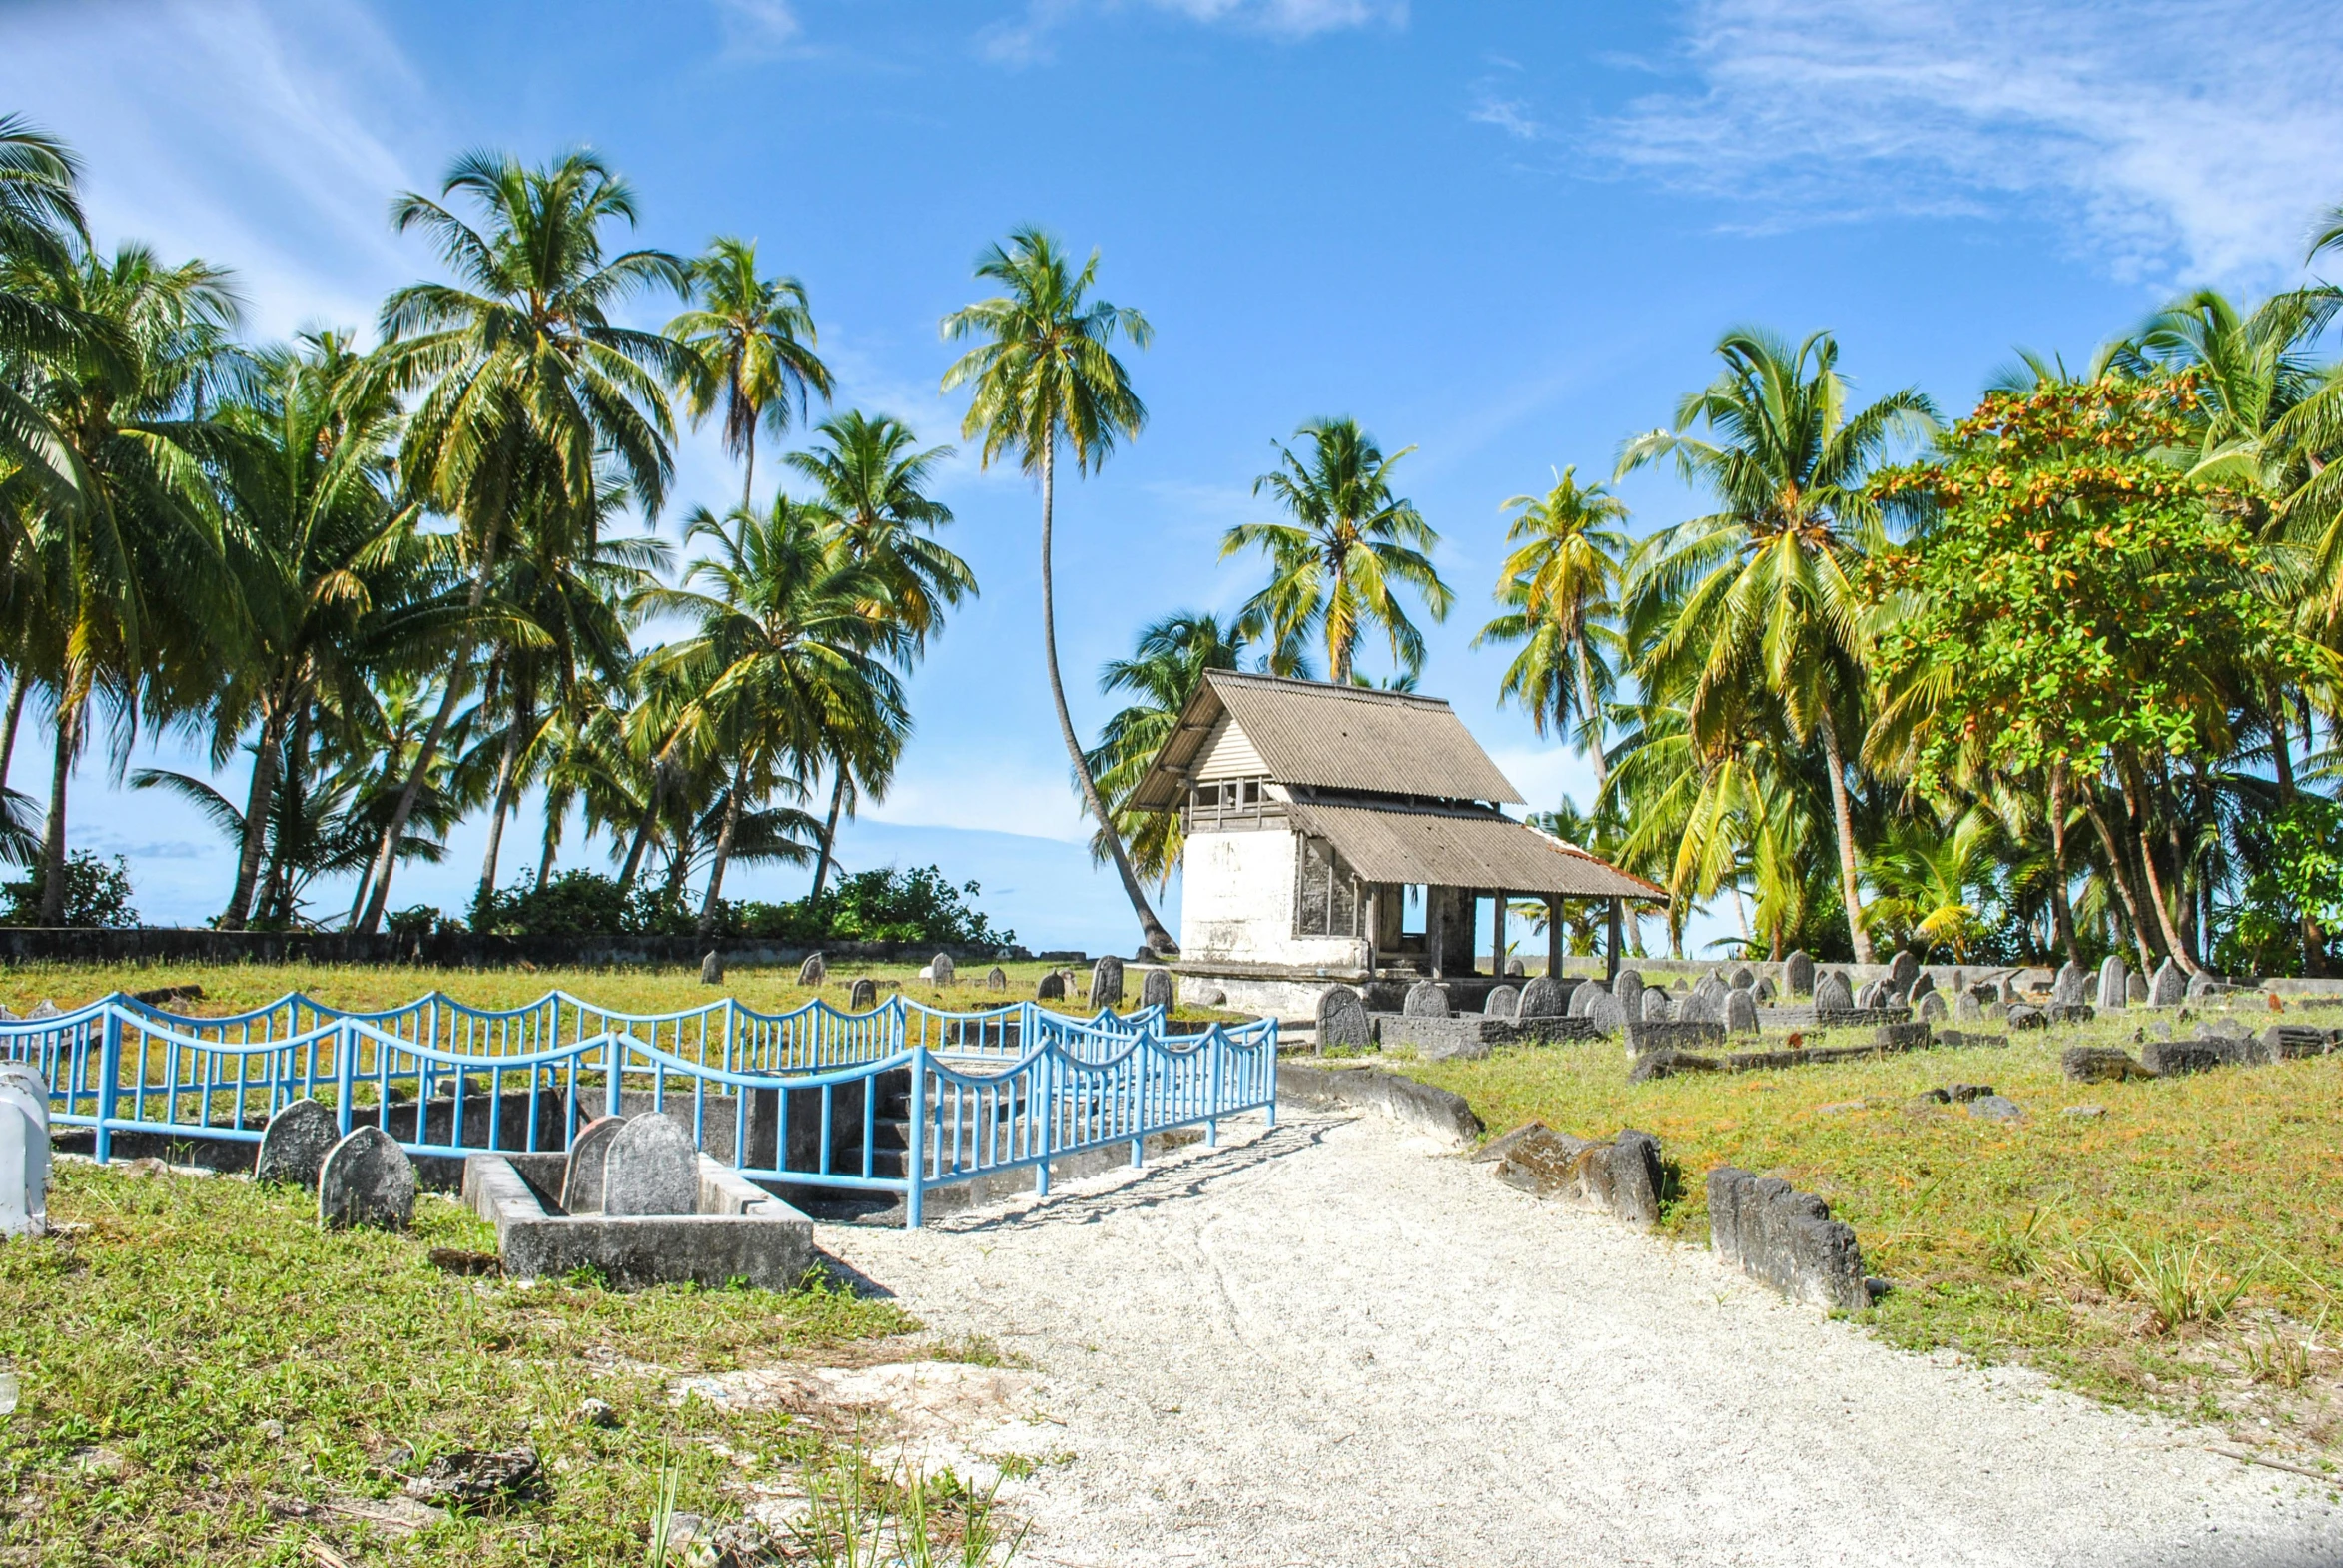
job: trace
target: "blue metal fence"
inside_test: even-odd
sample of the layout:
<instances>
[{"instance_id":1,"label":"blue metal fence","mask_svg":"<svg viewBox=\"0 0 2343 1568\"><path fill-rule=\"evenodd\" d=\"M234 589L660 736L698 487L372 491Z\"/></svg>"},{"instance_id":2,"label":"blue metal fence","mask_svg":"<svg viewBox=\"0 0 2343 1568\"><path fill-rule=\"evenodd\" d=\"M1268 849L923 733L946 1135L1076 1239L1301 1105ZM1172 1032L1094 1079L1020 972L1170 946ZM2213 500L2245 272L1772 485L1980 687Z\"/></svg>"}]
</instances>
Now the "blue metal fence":
<instances>
[{"instance_id":1,"label":"blue metal fence","mask_svg":"<svg viewBox=\"0 0 2343 1568\"><path fill-rule=\"evenodd\" d=\"M784 1014L762 1014L729 999L673 1014L622 1014L556 991L523 1008L479 1010L437 993L381 1013L337 1010L297 992L246 1014L200 1018L170 1013L119 994L52 1018L0 1021L0 1060L29 1064L51 1085L53 1126L92 1128L97 1159L109 1160L117 1133L258 1142L271 1115L305 1096L335 1107L343 1131L376 1124L417 1156L560 1151L593 1116L655 1109L685 1120L701 1150L752 1178L901 1194L908 1225L919 1225L926 1189L1028 1167L1045 1192L1052 1159L1128 1141L1137 1164L1148 1135L1199 1124L1214 1138L1219 1118L1259 1109L1275 1120L1275 1021L1168 1035L1163 1008L1073 1018L1026 1002L966 1014L935 1009L898 995L859 1015L817 1000Z\"/></svg>"}]
</instances>

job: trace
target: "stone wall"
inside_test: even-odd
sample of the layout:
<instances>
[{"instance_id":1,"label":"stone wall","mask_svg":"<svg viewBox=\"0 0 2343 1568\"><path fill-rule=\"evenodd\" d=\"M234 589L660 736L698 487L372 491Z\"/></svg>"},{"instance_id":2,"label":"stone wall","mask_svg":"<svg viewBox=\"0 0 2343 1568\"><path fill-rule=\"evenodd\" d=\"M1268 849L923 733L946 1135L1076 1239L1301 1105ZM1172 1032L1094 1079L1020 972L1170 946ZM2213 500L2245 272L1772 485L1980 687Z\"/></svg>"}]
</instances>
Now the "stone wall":
<instances>
[{"instance_id":1,"label":"stone wall","mask_svg":"<svg viewBox=\"0 0 2343 1568\"><path fill-rule=\"evenodd\" d=\"M1779 1178L1758 1176L1737 1167L1712 1170L1707 1180L1713 1247L1719 1258L1797 1301L1836 1310L1857 1311L1869 1306L1870 1298L1857 1239L1852 1227L1831 1218L1822 1198L1798 1191Z\"/></svg>"},{"instance_id":2,"label":"stone wall","mask_svg":"<svg viewBox=\"0 0 2343 1568\"><path fill-rule=\"evenodd\" d=\"M229 932L198 928L130 928L117 930L0 927L0 963L49 962L129 965L171 963L417 964L449 968L695 966L710 949L722 954L727 968L795 967L816 950L825 954L833 968L849 963L923 963L941 950L962 964L1028 960L1028 950L959 944L858 942L805 943L742 938L611 936L504 937L459 933L414 939L333 933Z\"/></svg>"},{"instance_id":3,"label":"stone wall","mask_svg":"<svg viewBox=\"0 0 2343 1568\"><path fill-rule=\"evenodd\" d=\"M1294 935L1297 836L1288 829L1273 826L1249 831L1189 834L1183 851L1180 942L1182 963L1208 969L1216 959L1261 966L1322 967L1344 974L1355 974L1363 964L1363 942L1353 937L1306 937Z\"/></svg>"}]
</instances>

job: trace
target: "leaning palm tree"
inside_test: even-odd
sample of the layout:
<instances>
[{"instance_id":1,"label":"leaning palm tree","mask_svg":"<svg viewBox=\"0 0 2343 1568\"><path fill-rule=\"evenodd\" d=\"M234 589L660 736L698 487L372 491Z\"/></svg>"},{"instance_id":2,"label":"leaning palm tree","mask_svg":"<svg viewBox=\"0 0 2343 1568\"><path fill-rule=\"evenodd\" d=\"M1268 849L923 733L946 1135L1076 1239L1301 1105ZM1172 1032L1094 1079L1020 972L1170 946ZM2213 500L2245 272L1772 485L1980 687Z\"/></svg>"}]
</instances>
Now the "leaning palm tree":
<instances>
[{"instance_id":1,"label":"leaning palm tree","mask_svg":"<svg viewBox=\"0 0 2343 1568\"><path fill-rule=\"evenodd\" d=\"M802 419L810 392L828 399L833 391L832 375L815 350L817 335L804 287L794 276L760 277L754 242L721 236L690 266L693 307L672 320L665 331L693 352L685 392L695 424L720 407L724 449L744 462L742 507L752 505L756 434L761 425L779 438L789 426L793 398Z\"/></svg>"},{"instance_id":2,"label":"leaning palm tree","mask_svg":"<svg viewBox=\"0 0 2343 1568\"><path fill-rule=\"evenodd\" d=\"M694 356L673 339L612 324L610 309L647 288L687 289L689 267L666 252L643 249L605 256L603 226L637 221L633 190L591 153L574 152L551 166L530 170L508 157L475 152L458 159L441 185L441 197L464 196L484 220L477 229L436 200L406 192L392 206L393 228L425 232L461 283L412 285L390 295L382 312L381 374L392 389L423 392L406 425L400 468L410 495L458 523L457 542L470 567L469 613L478 616L502 552L524 524L538 533L533 547L562 555L589 550L600 518L599 479L606 467L647 515L657 515L670 477L673 428L664 389L689 375ZM469 680L475 635L458 652L441 704L385 831L358 931L379 927L391 856Z\"/></svg>"},{"instance_id":3,"label":"leaning palm tree","mask_svg":"<svg viewBox=\"0 0 2343 1568\"><path fill-rule=\"evenodd\" d=\"M1350 684L1357 640L1370 625L1384 631L1401 674L1414 674L1423 664L1423 639L1399 602L1398 588L1414 587L1435 620L1445 619L1453 597L1429 559L1438 537L1411 501L1393 493L1390 472L1414 447L1387 454L1349 417L1311 420L1297 431L1312 447L1307 462L1280 444L1281 466L1255 480L1254 493L1269 492L1295 520L1291 523L1245 523L1231 528L1223 538L1221 557L1259 548L1270 561L1270 580L1240 611L1239 624L1249 636L1266 637L1284 651L1314 633L1323 640L1331 682Z\"/></svg>"},{"instance_id":4,"label":"leaning palm tree","mask_svg":"<svg viewBox=\"0 0 2343 1568\"><path fill-rule=\"evenodd\" d=\"M1858 962L1874 960L1862 913L1847 764L1861 745L1868 649L1864 593L1855 573L1879 531L1879 510L1863 487L1901 439L1921 437L1939 423L1933 405L1917 389L1904 389L1852 412L1834 338L1817 332L1795 348L1768 332L1736 328L1717 345L1726 368L1712 385L1679 402L1674 427L1633 438L1622 451L1619 474L1672 457L1683 477L1712 491L1720 507L1649 540L1630 595L1629 620L1643 623L1641 685L1684 707L1690 744L1706 756L1726 751L1777 711L1791 740L1819 737L1825 755L1844 901Z\"/></svg>"},{"instance_id":5,"label":"leaning palm tree","mask_svg":"<svg viewBox=\"0 0 2343 1568\"><path fill-rule=\"evenodd\" d=\"M88 318L38 282L69 270L76 250L87 246L87 232L78 196L79 163L65 145L13 115L0 115L0 363L25 364L110 347L105 323ZM16 489L41 491L50 504L86 502L89 479L68 436L28 394L19 375L0 376L0 473L17 479Z\"/></svg>"},{"instance_id":6,"label":"leaning palm tree","mask_svg":"<svg viewBox=\"0 0 2343 1568\"><path fill-rule=\"evenodd\" d=\"M1630 541L1611 524L1626 520L1629 508L1600 484L1578 485L1574 467L1560 471L1544 496L1518 495L1504 502L1502 510L1518 510L1507 539L1518 546L1502 565L1496 596L1507 612L1490 621L1473 643L1524 644L1506 673L1500 692L1526 709L1538 734L1567 733L1575 720L1581 747L1592 759L1599 794L1608 776L1604 714L1614 686L1619 637L1606 623L1614 609Z\"/></svg>"},{"instance_id":7,"label":"leaning palm tree","mask_svg":"<svg viewBox=\"0 0 2343 1568\"><path fill-rule=\"evenodd\" d=\"M1162 618L1142 630L1133 657L1111 661L1101 670L1100 689L1105 694L1125 693L1136 699L1109 718L1086 761L1115 811L1114 828L1101 827L1092 838L1093 861L1108 859L1108 841L1119 835L1128 841L1136 869L1162 887L1179 863L1184 838L1178 812L1130 812L1126 804L1176 727L1178 717L1208 670L1236 670L1246 645L1244 634L1207 612L1181 611Z\"/></svg>"},{"instance_id":8,"label":"leaning palm tree","mask_svg":"<svg viewBox=\"0 0 2343 1568\"><path fill-rule=\"evenodd\" d=\"M980 460L986 467L1008 453L1039 480L1042 499L1041 548L1042 619L1047 672L1063 740L1088 812L1104 826L1113 821L1088 766L1065 697L1056 644L1052 555L1056 463L1062 447L1072 456L1078 476L1101 466L1118 440L1137 436L1147 414L1111 345L1119 334L1144 349L1154 332L1140 312L1091 298L1099 269L1096 251L1078 270L1052 237L1030 225L1013 231L1006 246L990 246L977 263L975 276L998 284L1005 292L954 312L941 323L945 338L981 340L945 373L943 388L971 387L974 394L962 428L966 438L980 440ZM1112 857L1150 949L1166 955L1177 947L1154 911L1119 839L1110 832Z\"/></svg>"}]
</instances>

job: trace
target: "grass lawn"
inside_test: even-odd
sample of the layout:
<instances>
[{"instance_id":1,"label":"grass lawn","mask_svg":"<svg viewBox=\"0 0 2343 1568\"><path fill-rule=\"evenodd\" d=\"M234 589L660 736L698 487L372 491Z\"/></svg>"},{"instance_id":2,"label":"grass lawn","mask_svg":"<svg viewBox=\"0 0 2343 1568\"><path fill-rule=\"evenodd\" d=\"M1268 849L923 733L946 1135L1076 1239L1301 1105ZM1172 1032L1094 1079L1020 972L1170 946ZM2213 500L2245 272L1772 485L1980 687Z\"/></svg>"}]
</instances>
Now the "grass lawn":
<instances>
[{"instance_id":1,"label":"grass lawn","mask_svg":"<svg viewBox=\"0 0 2343 1568\"><path fill-rule=\"evenodd\" d=\"M668 1477L681 1511L738 1516L742 1481L795 1474L831 1453L818 1425L780 1413L733 1412L664 1397L669 1376L791 1359L854 1361L881 1352L860 1343L915 1327L893 1303L818 1288L789 1294L664 1288L620 1295L582 1284L522 1286L446 1273L426 1261L430 1246L493 1249L493 1233L447 1199L422 1198L414 1234L321 1233L308 1195L224 1178L201 1179L73 1164L60 1166L50 1210L65 1234L0 1243L0 1363L23 1382L16 1413L0 1418L0 1563L83 1564L639 1564ZM504 1449L525 1441L541 1453L550 1496L503 1512L449 1518L410 1535L362 1517L398 1489L379 1464L409 1471L448 1449ZM612 1425L581 1424L575 1413L589 1396L612 1406ZM893 1360L929 1353L894 1344Z\"/></svg>"},{"instance_id":2,"label":"grass lawn","mask_svg":"<svg viewBox=\"0 0 2343 1568\"><path fill-rule=\"evenodd\" d=\"M2154 1082L2078 1085L2060 1077L2058 1052L2076 1043L2125 1045L2150 1015L2119 1015L2087 1025L2016 1035L2006 1049L1944 1050L1740 1075L1697 1075L1630 1087L1617 1044L1504 1050L1483 1061L1383 1064L1464 1095L1496 1134L1533 1118L1582 1137L1634 1126L1657 1136L1682 1177L1662 1224L1676 1238L1707 1244L1706 1172L1731 1163L1821 1194L1858 1233L1868 1269L1896 1286L1867 1315L1879 1333L1910 1349L1954 1346L1983 1361L2024 1360L2099 1396L2226 1424L2238 1438L2343 1458L2343 1054ZM1993 1086L2027 1112L2015 1125L1972 1120L1961 1108L1917 1104L1923 1091L1958 1082ZM2271 1021L2259 1008L2239 1015L2251 1029ZM2085 1104L2105 1108L2097 1118L2061 1114ZM2286 1014L2333 1025L2334 1013Z\"/></svg>"}]
</instances>

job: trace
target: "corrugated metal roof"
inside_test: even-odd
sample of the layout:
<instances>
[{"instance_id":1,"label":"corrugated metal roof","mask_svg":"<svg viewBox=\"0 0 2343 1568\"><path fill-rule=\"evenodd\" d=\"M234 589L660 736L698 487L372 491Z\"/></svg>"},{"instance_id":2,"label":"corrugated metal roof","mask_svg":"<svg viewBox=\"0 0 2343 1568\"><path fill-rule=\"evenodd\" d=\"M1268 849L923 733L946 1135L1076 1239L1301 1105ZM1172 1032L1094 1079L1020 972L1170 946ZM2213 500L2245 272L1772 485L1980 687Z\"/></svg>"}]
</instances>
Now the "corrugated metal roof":
<instances>
[{"instance_id":1,"label":"corrugated metal roof","mask_svg":"<svg viewBox=\"0 0 2343 1568\"><path fill-rule=\"evenodd\" d=\"M1224 711L1259 755L1268 778L1279 784L1439 799L1517 803L1524 799L1486 755L1445 701L1416 695L1221 671L1208 672L1131 802L1138 810L1174 810L1184 801L1189 773L1211 727Z\"/></svg>"},{"instance_id":2,"label":"corrugated metal roof","mask_svg":"<svg viewBox=\"0 0 2343 1568\"><path fill-rule=\"evenodd\" d=\"M1298 828L1329 841L1361 879L1381 883L1420 884L1567 897L1619 897L1666 900L1666 891L1598 860L1585 851L1490 810L1419 808L1310 800L1289 807Z\"/></svg>"}]
</instances>

